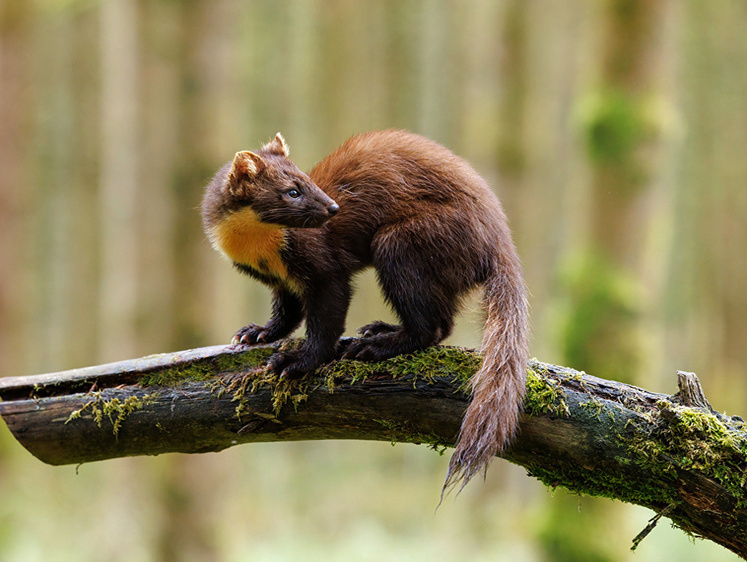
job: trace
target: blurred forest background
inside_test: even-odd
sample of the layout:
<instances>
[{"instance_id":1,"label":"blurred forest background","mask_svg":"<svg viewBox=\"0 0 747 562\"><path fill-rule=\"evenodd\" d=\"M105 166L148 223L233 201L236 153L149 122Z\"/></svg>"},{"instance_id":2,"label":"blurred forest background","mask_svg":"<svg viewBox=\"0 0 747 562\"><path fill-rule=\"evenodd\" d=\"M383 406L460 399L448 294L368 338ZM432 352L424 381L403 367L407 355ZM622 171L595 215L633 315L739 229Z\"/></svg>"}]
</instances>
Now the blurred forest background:
<instances>
[{"instance_id":1,"label":"blurred forest background","mask_svg":"<svg viewBox=\"0 0 747 562\"><path fill-rule=\"evenodd\" d=\"M268 290L236 273L206 243L196 208L211 173L238 150L256 148L281 130L299 167L308 169L352 133L381 128L405 128L433 138L468 159L494 186L510 218L533 298L533 356L661 392L674 393L676 369L697 371L713 407L734 414L747 415L747 3L735 0L432 0L349 1L133 0L2 0L0 27L0 377L33 374L224 342L245 322L266 320L269 310ZM125 459L75 467L46 467L27 454L0 423L0 561L67 560L631 560L730 560L735 557L714 544L692 540L663 521L632 555L630 542L654 513L615 502L549 491L516 466L496 460L485 482L476 481L434 513L448 458L421 446L350 442L247 445L217 454ZM370 274L362 275L347 327L390 317ZM482 330L478 299L469 305L450 343L477 347Z\"/></svg>"}]
</instances>

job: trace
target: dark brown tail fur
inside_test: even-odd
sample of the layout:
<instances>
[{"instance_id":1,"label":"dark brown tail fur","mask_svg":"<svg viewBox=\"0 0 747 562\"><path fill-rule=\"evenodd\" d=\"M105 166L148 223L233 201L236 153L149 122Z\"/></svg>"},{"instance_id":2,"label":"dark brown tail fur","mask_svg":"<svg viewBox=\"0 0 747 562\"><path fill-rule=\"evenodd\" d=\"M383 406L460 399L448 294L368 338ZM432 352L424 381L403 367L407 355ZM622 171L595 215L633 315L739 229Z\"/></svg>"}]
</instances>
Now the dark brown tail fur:
<instances>
[{"instance_id":1,"label":"dark brown tail fur","mask_svg":"<svg viewBox=\"0 0 747 562\"><path fill-rule=\"evenodd\" d=\"M455 450L452 456L443 490L447 491L461 483L460 490L480 471L486 471L493 458L502 451L516 433L524 395L528 354L528 306L519 264L513 261L496 266L495 271L485 284L484 301L487 314L482 344L483 362L481 367L471 380L472 399L464 417Z\"/></svg>"}]
</instances>

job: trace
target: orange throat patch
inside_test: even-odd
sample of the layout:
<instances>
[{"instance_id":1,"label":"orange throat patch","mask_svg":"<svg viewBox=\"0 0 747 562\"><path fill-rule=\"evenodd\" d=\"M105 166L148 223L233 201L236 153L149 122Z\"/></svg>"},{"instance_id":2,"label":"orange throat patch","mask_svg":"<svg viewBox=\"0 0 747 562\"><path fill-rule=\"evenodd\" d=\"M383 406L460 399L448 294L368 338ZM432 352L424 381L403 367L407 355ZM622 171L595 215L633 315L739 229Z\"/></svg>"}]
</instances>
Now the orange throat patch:
<instances>
[{"instance_id":1,"label":"orange throat patch","mask_svg":"<svg viewBox=\"0 0 747 562\"><path fill-rule=\"evenodd\" d=\"M295 284L289 275L286 267L281 258L280 253L284 245L284 236L283 227L277 225L262 223L255 212L248 207L229 215L210 230L209 237L213 247L231 261L251 267L257 271L283 281L291 288L295 289Z\"/></svg>"}]
</instances>

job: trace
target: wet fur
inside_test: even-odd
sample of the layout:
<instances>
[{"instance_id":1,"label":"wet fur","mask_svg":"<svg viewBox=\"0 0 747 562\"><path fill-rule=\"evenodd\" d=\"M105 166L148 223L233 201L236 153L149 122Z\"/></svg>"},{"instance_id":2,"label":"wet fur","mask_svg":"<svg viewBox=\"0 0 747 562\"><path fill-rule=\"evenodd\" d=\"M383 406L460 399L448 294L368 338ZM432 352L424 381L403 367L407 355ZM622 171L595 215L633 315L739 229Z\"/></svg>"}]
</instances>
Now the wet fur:
<instances>
[{"instance_id":1,"label":"wet fur","mask_svg":"<svg viewBox=\"0 0 747 562\"><path fill-rule=\"evenodd\" d=\"M487 317L483 341L483 364L471 381L473 397L464 419L445 485L464 484L487 465L515 434L525 388L528 328L527 302L521 269L502 207L486 183L467 163L439 144L404 131L381 131L358 135L348 140L304 176L287 157L287 146L279 135L254 156L247 166L263 168L244 187L226 187L237 179L228 163L208 187L203 204L203 217L208 234L226 217L249 205L261 219L280 226L283 242L276 248L287 272L280 275L261 270L257 264L236 263L238 268L274 288L273 314L266 326L249 325L238 331L234 339L249 343L271 341L287 336L306 318L307 338L300 350L274 355L270 367L288 376L300 376L339 356L373 362L439 343L451 333L461 299L473 288L482 284ZM393 307L402 325L375 322L360 329L363 336L344 349L337 349L350 301L352 275L369 265L374 267L387 302ZM278 203L278 191L299 178L308 183L309 199L308 220ZM333 217L323 215L326 195L340 207Z\"/></svg>"}]
</instances>

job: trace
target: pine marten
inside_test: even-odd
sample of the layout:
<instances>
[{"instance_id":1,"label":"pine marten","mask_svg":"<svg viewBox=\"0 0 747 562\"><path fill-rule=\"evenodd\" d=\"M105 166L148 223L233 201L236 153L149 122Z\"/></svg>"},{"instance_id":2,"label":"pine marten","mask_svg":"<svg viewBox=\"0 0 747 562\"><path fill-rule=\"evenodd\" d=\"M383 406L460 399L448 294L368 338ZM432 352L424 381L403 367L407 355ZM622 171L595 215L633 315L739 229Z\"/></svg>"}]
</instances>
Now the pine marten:
<instances>
[{"instance_id":1,"label":"pine marten","mask_svg":"<svg viewBox=\"0 0 747 562\"><path fill-rule=\"evenodd\" d=\"M299 377L338 357L374 362L437 344L450 334L461 299L473 288L482 284L487 318L482 342L483 364L471 380L472 396L450 464L445 487L467 482L498 454L515 434L524 394L528 351L528 307L521 267L501 205L481 176L465 161L437 143L409 132L389 130L365 133L350 138L306 175L290 160L288 146L280 134L256 152L242 151L219 170L207 187L202 204L203 225L212 245L241 271L268 285L273 291L272 315L267 325L249 324L236 332L232 343L251 344L276 341L289 335L305 318L307 337L300 349L274 354L268 367L285 377ZM377 321L359 329L360 337L342 349L338 341L343 332L351 294L351 276L369 265L374 267L386 300L400 318L400 326Z\"/></svg>"}]
</instances>

